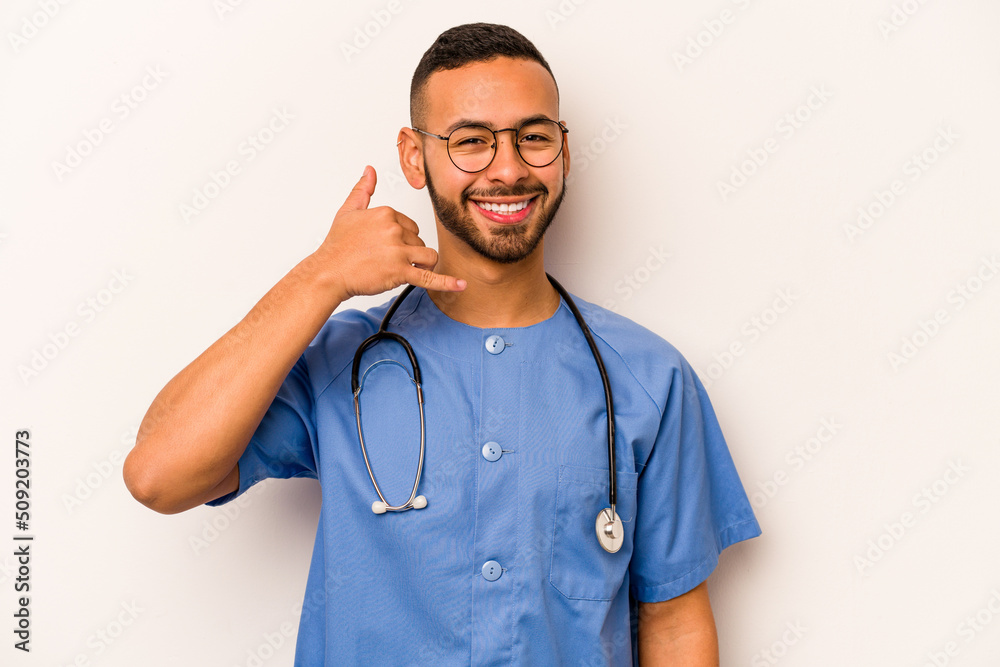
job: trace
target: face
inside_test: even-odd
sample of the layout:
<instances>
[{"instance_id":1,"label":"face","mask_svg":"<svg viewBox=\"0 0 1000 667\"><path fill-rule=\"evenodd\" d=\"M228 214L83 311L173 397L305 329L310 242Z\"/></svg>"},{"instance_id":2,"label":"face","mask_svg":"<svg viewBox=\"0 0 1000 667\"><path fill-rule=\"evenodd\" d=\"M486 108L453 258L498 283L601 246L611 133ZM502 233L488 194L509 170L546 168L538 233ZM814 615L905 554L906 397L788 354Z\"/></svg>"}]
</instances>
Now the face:
<instances>
[{"instance_id":1,"label":"face","mask_svg":"<svg viewBox=\"0 0 1000 667\"><path fill-rule=\"evenodd\" d=\"M521 261L536 251L562 200L569 163L569 153L563 136L563 151L553 163L544 167L532 167L522 160L514 146L514 132L498 133L496 154L491 164L483 171L471 174L459 170L449 158L445 141L417 134L422 144L422 177L428 188L436 217L444 229L483 258L505 264ZM426 84L427 113L419 128L445 137L456 127L467 124L480 124L495 130L518 127L524 120L541 116L558 120L558 98L553 78L541 65L532 61L500 58L433 74Z\"/></svg>"}]
</instances>

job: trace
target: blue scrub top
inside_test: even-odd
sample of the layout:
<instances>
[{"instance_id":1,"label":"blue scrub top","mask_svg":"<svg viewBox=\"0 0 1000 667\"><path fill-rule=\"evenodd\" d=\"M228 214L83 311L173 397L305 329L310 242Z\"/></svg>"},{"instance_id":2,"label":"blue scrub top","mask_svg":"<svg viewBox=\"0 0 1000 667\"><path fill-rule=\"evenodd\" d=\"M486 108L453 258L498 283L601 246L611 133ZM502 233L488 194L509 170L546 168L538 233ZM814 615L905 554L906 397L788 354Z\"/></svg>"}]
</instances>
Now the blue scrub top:
<instances>
[{"instance_id":1,"label":"blue scrub top","mask_svg":"<svg viewBox=\"0 0 1000 667\"><path fill-rule=\"evenodd\" d=\"M350 384L352 357L362 341L377 329L389 302L365 312L350 310L334 314L292 369L239 461L240 490L208 504L228 502L264 478L314 477L322 483L322 506L298 634L295 665L633 665L635 657L635 601L663 601L684 593L708 578L726 546L761 534L703 385L680 353L659 336L609 311L574 297L601 351L613 391L616 423L617 510L626 530L623 547L613 555L601 549L594 528L599 511L608 505L607 423L601 378L582 332L564 300L551 318L528 327L481 329L449 319L419 287L401 304L388 328L408 338L422 367L427 449L419 492L429 500L426 509L376 515L369 509L376 496L359 445ZM394 342L382 342L364 353L360 372L367 371L360 400L365 440L375 477L391 505L402 504L409 496L418 462L420 430L416 394L405 352Z\"/></svg>"}]
</instances>

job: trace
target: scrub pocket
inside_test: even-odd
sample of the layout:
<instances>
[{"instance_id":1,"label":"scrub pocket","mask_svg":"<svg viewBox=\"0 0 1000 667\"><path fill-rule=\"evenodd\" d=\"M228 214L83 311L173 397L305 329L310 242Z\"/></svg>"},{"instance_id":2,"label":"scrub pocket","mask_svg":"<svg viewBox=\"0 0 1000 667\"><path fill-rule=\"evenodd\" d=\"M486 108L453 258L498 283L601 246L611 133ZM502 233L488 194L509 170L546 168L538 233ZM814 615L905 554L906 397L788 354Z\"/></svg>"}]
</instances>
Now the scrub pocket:
<instances>
[{"instance_id":1,"label":"scrub pocket","mask_svg":"<svg viewBox=\"0 0 1000 667\"><path fill-rule=\"evenodd\" d=\"M604 601L613 599L620 588L631 560L635 522L638 473L617 472L616 510L623 523L624 541L619 551L613 554L606 551L599 544L595 526L598 513L608 506L609 479L607 469L565 465L561 465L559 471L550 568L550 582L565 598Z\"/></svg>"}]
</instances>

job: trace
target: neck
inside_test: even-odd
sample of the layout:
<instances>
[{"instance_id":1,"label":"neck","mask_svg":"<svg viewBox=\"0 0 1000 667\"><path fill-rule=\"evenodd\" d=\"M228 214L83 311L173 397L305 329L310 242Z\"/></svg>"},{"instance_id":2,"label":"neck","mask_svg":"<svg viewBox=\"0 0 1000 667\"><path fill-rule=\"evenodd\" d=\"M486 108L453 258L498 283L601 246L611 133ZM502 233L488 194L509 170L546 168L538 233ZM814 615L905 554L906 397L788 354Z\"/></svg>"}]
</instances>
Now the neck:
<instances>
[{"instance_id":1,"label":"neck","mask_svg":"<svg viewBox=\"0 0 1000 667\"><path fill-rule=\"evenodd\" d=\"M550 318L559 307L560 297L545 275L543 256L544 239L531 255L514 264L499 264L483 258L468 248L453 248L443 243L439 253L439 260L433 271L467 280L467 288L460 292L428 292L429 296L442 312L452 319L472 326L484 328L529 326Z\"/></svg>"}]
</instances>

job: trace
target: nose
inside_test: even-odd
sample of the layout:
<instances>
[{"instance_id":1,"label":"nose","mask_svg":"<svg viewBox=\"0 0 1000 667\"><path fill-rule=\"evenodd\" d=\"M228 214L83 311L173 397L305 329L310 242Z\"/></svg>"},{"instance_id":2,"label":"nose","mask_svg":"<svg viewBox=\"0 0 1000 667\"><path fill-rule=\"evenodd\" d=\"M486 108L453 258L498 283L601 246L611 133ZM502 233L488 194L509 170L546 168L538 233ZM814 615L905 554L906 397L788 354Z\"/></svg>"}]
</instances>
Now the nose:
<instances>
[{"instance_id":1,"label":"nose","mask_svg":"<svg viewBox=\"0 0 1000 667\"><path fill-rule=\"evenodd\" d=\"M515 146L516 136L516 129L511 128L496 131L496 151L493 159L486 171L486 177L491 180L512 184L527 177L530 173L528 166L521 157Z\"/></svg>"}]
</instances>

